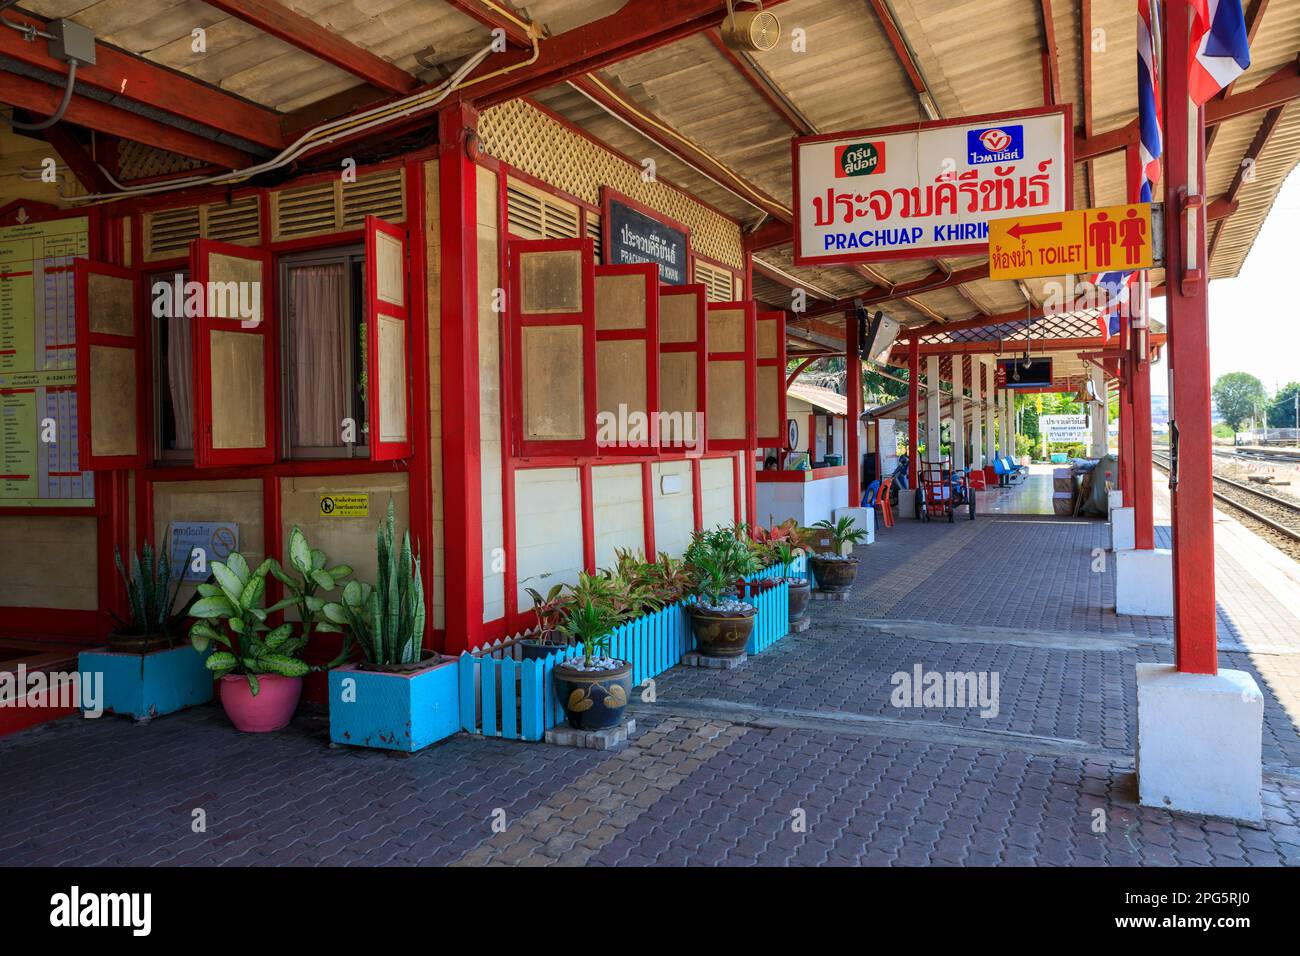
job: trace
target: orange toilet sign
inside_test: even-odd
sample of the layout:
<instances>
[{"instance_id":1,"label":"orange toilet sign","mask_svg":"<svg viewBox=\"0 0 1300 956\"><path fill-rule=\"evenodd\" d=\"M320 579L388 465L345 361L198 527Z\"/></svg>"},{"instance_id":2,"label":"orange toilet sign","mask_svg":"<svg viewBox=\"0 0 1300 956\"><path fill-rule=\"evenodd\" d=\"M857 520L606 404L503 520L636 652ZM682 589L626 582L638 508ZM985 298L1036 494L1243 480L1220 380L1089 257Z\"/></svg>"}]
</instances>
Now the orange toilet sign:
<instances>
[{"instance_id":1,"label":"orange toilet sign","mask_svg":"<svg viewBox=\"0 0 1300 956\"><path fill-rule=\"evenodd\" d=\"M1151 204L1134 204L1001 219L989 222L990 279L1013 279L1147 268L1153 266Z\"/></svg>"}]
</instances>

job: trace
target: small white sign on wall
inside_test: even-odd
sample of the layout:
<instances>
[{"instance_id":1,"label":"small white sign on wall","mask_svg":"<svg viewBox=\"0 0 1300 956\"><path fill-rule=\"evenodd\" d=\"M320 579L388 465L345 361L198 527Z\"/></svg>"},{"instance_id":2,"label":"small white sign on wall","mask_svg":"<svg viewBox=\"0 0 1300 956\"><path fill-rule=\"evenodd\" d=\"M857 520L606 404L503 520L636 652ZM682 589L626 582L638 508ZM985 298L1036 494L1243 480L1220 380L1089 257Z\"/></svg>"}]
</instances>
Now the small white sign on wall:
<instances>
[{"instance_id":1,"label":"small white sign on wall","mask_svg":"<svg viewBox=\"0 0 1300 956\"><path fill-rule=\"evenodd\" d=\"M661 476L660 485L661 494L666 495L677 494L682 491L682 476L675 474L665 474Z\"/></svg>"}]
</instances>

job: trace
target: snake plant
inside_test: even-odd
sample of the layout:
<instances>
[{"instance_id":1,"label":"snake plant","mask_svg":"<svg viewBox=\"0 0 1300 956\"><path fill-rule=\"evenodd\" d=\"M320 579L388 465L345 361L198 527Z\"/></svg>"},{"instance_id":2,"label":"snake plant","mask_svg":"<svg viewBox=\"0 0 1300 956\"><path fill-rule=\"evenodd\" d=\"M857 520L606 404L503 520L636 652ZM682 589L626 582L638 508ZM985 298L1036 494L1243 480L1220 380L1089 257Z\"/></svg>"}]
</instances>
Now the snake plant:
<instances>
[{"instance_id":1,"label":"snake plant","mask_svg":"<svg viewBox=\"0 0 1300 956\"><path fill-rule=\"evenodd\" d=\"M413 664L421 661L425 619L425 608L419 557L412 552L409 530L405 534L400 551L395 547L394 506L390 500L385 521L377 531L377 580L374 587L356 580L349 582L344 588L341 601L324 604L322 630L338 630L345 625L361 645L366 661L373 665Z\"/></svg>"},{"instance_id":2,"label":"snake plant","mask_svg":"<svg viewBox=\"0 0 1300 956\"><path fill-rule=\"evenodd\" d=\"M171 576L170 563L161 555L154 552L149 542L145 540L140 555L132 554L130 574L126 572L120 551L114 550L115 564L127 594L130 620L124 621L114 615L121 633L133 635L169 635L169 626L172 616L172 611L183 576L178 576L174 587L169 591Z\"/></svg>"}]
</instances>

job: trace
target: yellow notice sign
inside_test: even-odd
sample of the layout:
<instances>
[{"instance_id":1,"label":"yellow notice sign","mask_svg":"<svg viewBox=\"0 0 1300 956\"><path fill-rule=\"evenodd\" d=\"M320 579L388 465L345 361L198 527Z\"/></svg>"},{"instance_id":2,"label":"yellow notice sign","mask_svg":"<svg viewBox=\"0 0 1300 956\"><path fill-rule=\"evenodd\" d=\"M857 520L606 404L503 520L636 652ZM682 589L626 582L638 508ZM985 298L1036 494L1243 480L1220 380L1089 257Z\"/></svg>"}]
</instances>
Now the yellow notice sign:
<instances>
[{"instance_id":1,"label":"yellow notice sign","mask_svg":"<svg viewBox=\"0 0 1300 956\"><path fill-rule=\"evenodd\" d=\"M1002 219L989 222L990 279L1001 280L1148 268L1153 265L1151 204L1141 203Z\"/></svg>"},{"instance_id":2,"label":"yellow notice sign","mask_svg":"<svg viewBox=\"0 0 1300 956\"><path fill-rule=\"evenodd\" d=\"M338 495L320 495L319 512L322 517L368 517L368 494L342 494Z\"/></svg>"}]
</instances>

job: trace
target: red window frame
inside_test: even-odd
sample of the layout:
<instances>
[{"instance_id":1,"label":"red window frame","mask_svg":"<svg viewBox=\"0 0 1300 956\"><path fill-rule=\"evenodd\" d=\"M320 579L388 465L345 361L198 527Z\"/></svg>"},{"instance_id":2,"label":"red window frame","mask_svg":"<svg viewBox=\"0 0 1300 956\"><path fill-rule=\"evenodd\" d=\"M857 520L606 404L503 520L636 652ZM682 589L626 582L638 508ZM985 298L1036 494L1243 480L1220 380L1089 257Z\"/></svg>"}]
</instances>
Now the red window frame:
<instances>
[{"instance_id":1,"label":"red window frame","mask_svg":"<svg viewBox=\"0 0 1300 956\"><path fill-rule=\"evenodd\" d=\"M204 299L193 337L193 362L195 431L194 436L194 464L196 468L267 464L275 462L278 444L277 385L280 370L276 357L272 287L275 279L269 250L204 239L194 239L190 246L190 276L204 291ZM215 330L230 331L262 337L264 361L264 445L259 448L216 449L212 445L212 385L210 371L210 333ZM262 293L261 320L256 328L246 328L240 320L211 318L206 313L209 276L208 261L212 253L256 261L262 264Z\"/></svg>"},{"instance_id":2,"label":"red window frame","mask_svg":"<svg viewBox=\"0 0 1300 956\"><path fill-rule=\"evenodd\" d=\"M507 244L508 304L512 397L512 436L515 457L576 456L596 456L596 390L594 296L594 242L589 238L543 240L509 239ZM572 440L526 440L524 436L523 330L530 327L562 327L580 325L583 331L583 389L585 429L583 438ZM527 315L521 312L520 257L525 252L576 251L582 255L582 307L580 312Z\"/></svg>"},{"instance_id":3,"label":"red window frame","mask_svg":"<svg viewBox=\"0 0 1300 956\"><path fill-rule=\"evenodd\" d=\"M84 471L102 471L143 467L147 464L151 433L148 419L151 373L144 329L141 281L135 270L83 258L73 260L76 381L76 397L78 424L78 466ZM130 349L135 353L136 371L135 419L137 448L135 454L95 456L92 451L93 408L91 398L91 374L90 351L92 345ZM132 285L132 334L128 336L90 331L89 284L90 274L105 275L130 281Z\"/></svg>"},{"instance_id":4,"label":"red window frame","mask_svg":"<svg viewBox=\"0 0 1300 956\"><path fill-rule=\"evenodd\" d=\"M737 361L744 363L745 375L745 408L746 436L742 439L727 439L707 438L709 450L743 451L757 447L755 415L756 385L756 332L757 310L754 301L731 301L727 302L712 302L707 304L707 311L743 310L744 314L745 328L744 332L745 348L743 352L720 352L708 351L708 362L710 366L716 362ZM710 407L717 397L710 395Z\"/></svg>"},{"instance_id":5,"label":"red window frame","mask_svg":"<svg viewBox=\"0 0 1300 956\"><path fill-rule=\"evenodd\" d=\"M595 265L593 271L593 296L596 277L606 276L640 275L645 283L646 307L645 325L643 329L614 329L602 330L595 327L595 306L593 298L593 327L595 331L595 342L643 340L645 344L646 368L646 413L649 417L649 437L647 446L632 447L627 445L597 446L597 455L612 457L631 455L645 455L658 447L658 417L660 394L658 351L659 337L659 280L657 266L649 263L614 265ZM593 353L593 368L595 368L595 357Z\"/></svg>"},{"instance_id":6,"label":"red window frame","mask_svg":"<svg viewBox=\"0 0 1300 956\"><path fill-rule=\"evenodd\" d=\"M757 338L755 348L756 368L776 368L777 382L777 432L775 436L758 434L757 439L757 447L770 448L784 448L787 437L784 433L787 414L785 375L787 356L785 333L785 312L781 311L757 312L756 322L774 322L776 326L775 338L776 344L776 355L771 358L762 358L757 356ZM755 415L757 396L757 389L755 395Z\"/></svg>"},{"instance_id":7,"label":"red window frame","mask_svg":"<svg viewBox=\"0 0 1300 956\"><path fill-rule=\"evenodd\" d=\"M413 356L410 318L411 314L410 243L408 230L368 214L365 219L365 307L367 358L367 393L370 460L375 461L389 461L409 458L413 453L412 433L411 364ZM383 441L381 425L381 380L379 360L379 320L380 315L401 320L403 327L405 377L401 384L406 407L406 440ZM381 300L378 295L378 237L381 233L397 240L402 249L402 273L403 303L399 306Z\"/></svg>"},{"instance_id":8,"label":"red window frame","mask_svg":"<svg viewBox=\"0 0 1300 956\"><path fill-rule=\"evenodd\" d=\"M699 282L685 285L660 287L659 295L695 295L697 305L696 338L695 342L663 342L661 337L659 352L695 352L697 357L696 363L698 412L702 415L698 446L700 453L707 452L708 393L707 298L707 287Z\"/></svg>"}]
</instances>

